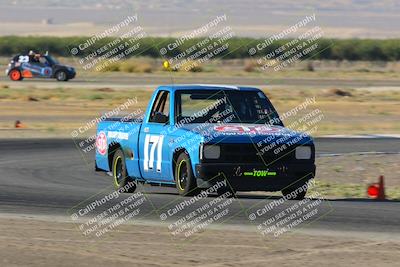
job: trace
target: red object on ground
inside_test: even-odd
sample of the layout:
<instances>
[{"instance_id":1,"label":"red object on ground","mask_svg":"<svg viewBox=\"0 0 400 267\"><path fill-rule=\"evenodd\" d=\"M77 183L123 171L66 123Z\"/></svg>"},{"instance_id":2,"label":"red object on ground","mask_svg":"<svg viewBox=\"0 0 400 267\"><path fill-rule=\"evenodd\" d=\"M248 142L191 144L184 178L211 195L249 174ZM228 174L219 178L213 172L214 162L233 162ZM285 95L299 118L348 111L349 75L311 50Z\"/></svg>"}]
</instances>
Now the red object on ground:
<instances>
[{"instance_id":1,"label":"red object on ground","mask_svg":"<svg viewBox=\"0 0 400 267\"><path fill-rule=\"evenodd\" d=\"M368 190L367 188L367 193L370 198L372 198L376 199L378 197L379 191L379 185L376 183L369 185Z\"/></svg>"},{"instance_id":2,"label":"red object on ground","mask_svg":"<svg viewBox=\"0 0 400 267\"><path fill-rule=\"evenodd\" d=\"M15 122L15 128L24 128L25 127L24 124L20 123L22 122L18 120L16 121Z\"/></svg>"},{"instance_id":3,"label":"red object on ground","mask_svg":"<svg viewBox=\"0 0 400 267\"><path fill-rule=\"evenodd\" d=\"M374 183L368 186L367 193L369 197L378 200L385 200L386 198L385 194L384 181L384 177L382 174L379 178L379 182L378 183Z\"/></svg>"},{"instance_id":4,"label":"red object on ground","mask_svg":"<svg viewBox=\"0 0 400 267\"><path fill-rule=\"evenodd\" d=\"M377 199L380 200L385 200L386 198L385 194L384 181L384 177L382 174L379 178L379 191Z\"/></svg>"}]
</instances>

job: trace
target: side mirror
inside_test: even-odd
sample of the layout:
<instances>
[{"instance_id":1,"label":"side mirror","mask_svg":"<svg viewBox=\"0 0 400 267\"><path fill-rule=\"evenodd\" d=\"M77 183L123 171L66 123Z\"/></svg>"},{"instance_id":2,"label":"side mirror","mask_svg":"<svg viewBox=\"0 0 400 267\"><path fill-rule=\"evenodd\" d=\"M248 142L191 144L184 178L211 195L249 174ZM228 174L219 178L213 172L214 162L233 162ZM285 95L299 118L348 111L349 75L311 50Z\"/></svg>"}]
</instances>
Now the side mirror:
<instances>
[{"instance_id":1,"label":"side mirror","mask_svg":"<svg viewBox=\"0 0 400 267\"><path fill-rule=\"evenodd\" d=\"M156 112L154 115L153 122L160 123L167 123L169 119L168 116L167 116L160 112Z\"/></svg>"}]
</instances>

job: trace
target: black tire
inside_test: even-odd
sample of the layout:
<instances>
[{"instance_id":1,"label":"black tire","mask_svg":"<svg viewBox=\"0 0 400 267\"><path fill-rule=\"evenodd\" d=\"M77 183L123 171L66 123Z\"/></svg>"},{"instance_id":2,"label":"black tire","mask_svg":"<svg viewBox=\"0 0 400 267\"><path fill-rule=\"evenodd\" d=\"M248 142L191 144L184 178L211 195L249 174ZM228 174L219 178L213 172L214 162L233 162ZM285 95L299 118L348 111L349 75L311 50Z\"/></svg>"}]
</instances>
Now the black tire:
<instances>
[{"instance_id":1,"label":"black tire","mask_svg":"<svg viewBox=\"0 0 400 267\"><path fill-rule=\"evenodd\" d=\"M68 76L66 72L62 70L56 72L55 76L58 82L59 81L66 81L68 80Z\"/></svg>"},{"instance_id":2,"label":"black tire","mask_svg":"<svg viewBox=\"0 0 400 267\"><path fill-rule=\"evenodd\" d=\"M198 193L197 185L196 180L193 173L191 164L189 156L185 153L181 153L178 157L176 162L174 175L175 173L175 179L176 187L178 191L179 194L183 196L192 196Z\"/></svg>"},{"instance_id":3,"label":"black tire","mask_svg":"<svg viewBox=\"0 0 400 267\"><path fill-rule=\"evenodd\" d=\"M112 164L112 168L113 182L116 189L121 189L125 187L129 182L130 186L126 188L128 189L122 192L133 193L136 189L136 184L128 175L126 167L125 158L123 151L121 149L117 149L114 154Z\"/></svg>"},{"instance_id":4,"label":"black tire","mask_svg":"<svg viewBox=\"0 0 400 267\"><path fill-rule=\"evenodd\" d=\"M302 200L305 198L307 191L308 187L307 189L306 183L305 183L298 185L294 186L290 186L286 188L282 189L282 195L288 198L288 199L297 200ZM305 188L305 190L304 190L300 188ZM296 191L297 189L297 193Z\"/></svg>"}]
</instances>

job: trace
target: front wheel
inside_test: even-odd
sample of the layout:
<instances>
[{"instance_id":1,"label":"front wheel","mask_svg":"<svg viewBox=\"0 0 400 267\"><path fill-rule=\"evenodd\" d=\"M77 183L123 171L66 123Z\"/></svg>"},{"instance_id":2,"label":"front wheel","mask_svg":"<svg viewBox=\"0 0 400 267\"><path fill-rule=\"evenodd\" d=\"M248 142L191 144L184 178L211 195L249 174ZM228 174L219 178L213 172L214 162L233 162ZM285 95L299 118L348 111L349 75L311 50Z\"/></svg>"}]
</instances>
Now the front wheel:
<instances>
[{"instance_id":1,"label":"front wheel","mask_svg":"<svg viewBox=\"0 0 400 267\"><path fill-rule=\"evenodd\" d=\"M57 77L55 78L59 81L66 81L68 80L67 75L68 74L64 71L58 71L55 76Z\"/></svg>"},{"instance_id":2,"label":"front wheel","mask_svg":"<svg viewBox=\"0 0 400 267\"><path fill-rule=\"evenodd\" d=\"M178 157L175 168L175 177L176 187L178 191L179 194L185 196L191 196L196 194L197 192L197 184L193 173L189 156L185 153L181 153Z\"/></svg>"},{"instance_id":3,"label":"front wheel","mask_svg":"<svg viewBox=\"0 0 400 267\"><path fill-rule=\"evenodd\" d=\"M133 193L136 189L136 184L128 175L126 167L125 158L123 151L119 148L114 154L113 158L112 167L112 171L114 183L114 185L116 189L120 189L124 188L124 192Z\"/></svg>"}]
</instances>

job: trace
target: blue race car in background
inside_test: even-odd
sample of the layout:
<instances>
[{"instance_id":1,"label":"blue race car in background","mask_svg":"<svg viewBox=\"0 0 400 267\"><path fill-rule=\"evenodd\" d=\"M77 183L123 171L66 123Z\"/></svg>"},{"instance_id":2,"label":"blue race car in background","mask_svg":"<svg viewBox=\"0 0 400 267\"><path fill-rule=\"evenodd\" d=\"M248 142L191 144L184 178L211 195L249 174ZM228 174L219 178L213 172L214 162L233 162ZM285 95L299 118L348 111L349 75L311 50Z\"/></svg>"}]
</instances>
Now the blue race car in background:
<instances>
[{"instance_id":1,"label":"blue race car in background","mask_svg":"<svg viewBox=\"0 0 400 267\"><path fill-rule=\"evenodd\" d=\"M99 123L97 130L95 163L97 171L109 172L113 176L115 186L120 189L132 181L158 185L175 185L180 195L193 195L196 189L208 188L225 179L229 184L229 188L222 188L222 192L227 191L280 191L285 195L291 194L301 187L306 188L308 181L315 176L315 150L312 138L306 134L293 131L284 127L275 109L265 94L257 88L222 85L170 85L160 87L154 92L143 119L127 117L121 118L109 118ZM302 199L306 193L306 189L297 194L295 198ZM136 189L131 186L130 191Z\"/></svg>"},{"instance_id":2,"label":"blue race car in background","mask_svg":"<svg viewBox=\"0 0 400 267\"><path fill-rule=\"evenodd\" d=\"M60 81L66 81L75 77L76 73L74 68L72 67L60 64L59 62L47 53L43 55L34 53L31 50L27 56L22 54L14 56L8 65L8 67L6 70L6 75L10 77L11 80L15 81L19 81L25 78L54 78Z\"/></svg>"}]
</instances>

